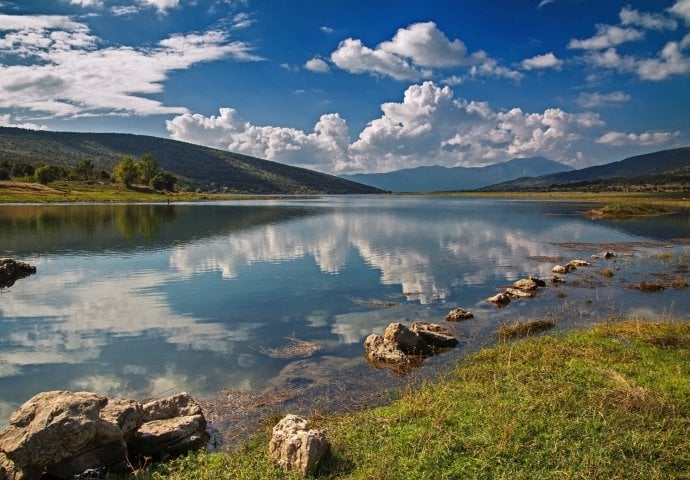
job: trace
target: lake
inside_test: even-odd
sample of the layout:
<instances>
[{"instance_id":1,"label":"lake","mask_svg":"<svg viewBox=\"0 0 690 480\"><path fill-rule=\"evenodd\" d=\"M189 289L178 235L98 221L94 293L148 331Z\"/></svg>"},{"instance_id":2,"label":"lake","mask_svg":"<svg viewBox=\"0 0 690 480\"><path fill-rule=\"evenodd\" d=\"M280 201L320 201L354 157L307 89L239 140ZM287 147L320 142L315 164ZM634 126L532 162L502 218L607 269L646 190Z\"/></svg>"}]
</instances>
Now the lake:
<instances>
[{"instance_id":1,"label":"lake","mask_svg":"<svg viewBox=\"0 0 690 480\"><path fill-rule=\"evenodd\" d=\"M462 344L452 352L429 359L416 376L434 372L457 356L494 341L494 331L500 323L546 317L557 319L563 329L614 316L664 314L687 318L690 308L688 290L671 288L671 279L688 278L690 216L686 213L623 221L592 220L580 215L586 205L550 202L404 196L336 196L313 199L250 201L162 205L0 205L0 256L10 256L37 265L38 273L0 291L0 426L5 426L12 411L37 392L48 390L83 390L142 399L186 391L199 398L212 398L224 389L248 392L295 389L325 403L382 394L404 382L388 370L375 370L363 359L363 339L372 332L381 333L390 322L422 320L441 322L450 309L459 306L473 310L476 318L452 325ZM503 310L483 301L500 287L531 274L550 279L555 257L589 259L610 247L618 251L616 260L592 259L593 265L565 276L567 284L542 290L536 298L513 302ZM294 339L317 343L320 349L308 358L287 358L274 354ZM626 287L643 280L664 281L669 288L657 293L643 293ZM607 266L615 274L610 279L598 273Z\"/></svg>"}]
</instances>

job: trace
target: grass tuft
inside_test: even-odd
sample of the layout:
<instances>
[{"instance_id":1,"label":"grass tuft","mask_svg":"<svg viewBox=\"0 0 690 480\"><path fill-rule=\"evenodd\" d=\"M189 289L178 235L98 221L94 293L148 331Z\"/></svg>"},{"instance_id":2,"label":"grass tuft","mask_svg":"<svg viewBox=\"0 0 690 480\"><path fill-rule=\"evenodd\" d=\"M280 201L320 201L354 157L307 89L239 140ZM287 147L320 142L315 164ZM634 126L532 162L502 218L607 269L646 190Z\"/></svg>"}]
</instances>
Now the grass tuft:
<instances>
[{"instance_id":1,"label":"grass tuft","mask_svg":"<svg viewBox=\"0 0 690 480\"><path fill-rule=\"evenodd\" d=\"M531 320L531 321L501 325L497 330L496 335L500 340L506 340L510 339L521 338L548 330L555 326L555 322L551 320Z\"/></svg>"}]
</instances>

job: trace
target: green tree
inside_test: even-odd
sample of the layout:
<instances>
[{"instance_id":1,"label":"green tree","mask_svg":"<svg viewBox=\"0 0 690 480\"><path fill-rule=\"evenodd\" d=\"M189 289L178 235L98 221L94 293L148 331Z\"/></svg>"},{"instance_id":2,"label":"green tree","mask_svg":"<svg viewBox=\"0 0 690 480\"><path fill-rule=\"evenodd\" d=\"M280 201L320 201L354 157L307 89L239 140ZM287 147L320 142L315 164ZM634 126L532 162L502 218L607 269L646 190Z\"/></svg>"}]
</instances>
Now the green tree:
<instances>
[{"instance_id":1,"label":"green tree","mask_svg":"<svg viewBox=\"0 0 690 480\"><path fill-rule=\"evenodd\" d=\"M57 167L53 165L43 165L38 167L35 171L34 175L36 180L40 183L45 185L51 182L55 181L63 177L61 170Z\"/></svg>"},{"instance_id":2,"label":"green tree","mask_svg":"<svg viewBox=\"0 0 690 480\"><path fill-rule=\"evenodd\" d=\"M138 163L139 177L141 183L148 185L155 176L160 172L160 168L157 162L151 153L144 153L140 158Z\"/></svg>"},{"instance_id":3,"label":"green tree","mask_svg":"<svg viewBox=\"0 0 690 480\"><path fill-rule=\"evenodd\" d=\"M0 163L0 180L10 180L11 176L11 167L8 161L3 161L1 162Z\"/></svg>"},{"instance_id":4,"label":"green tree","mask_svg":"<svg viewBox=\"0 0 690 480\"><path fill-rule=\"evenodd\" d=\"M112 175L115 181L121 183L127 187L129 187L138 179L138 169L132 157L126 154L122 159L114 168Z\"/></svg>"},{"instance_id":5,"label":"green tree","mask_svg":"<svg viewBox=\"0 0 690 480\"><path fill-rule=\"evenodd\" d=\"M94 176L95 168L91 160L89 159L83 159L74 166L72 170L75 177L80 180L89 180Z\"/></svg>"},{"instance_id":6,"label":"green tree","mask_svg":"<svg viewBox=\"0 0 690 480\"><path fill-rule=\"evenodd\" d=\"M159 190L174 191L175 186L178 180L176 176L168 172L160 171L156 176L152 178L150 184L154 189Z\"/></svg>"},{"instance_id":7,"label":"green tree","mask_svg":"<svg viewBox=\"0 0 690 480\"><path fill-rule=\"evenodd\" d=\"M24 163L17 163L13 166L12 173L12 177L16 178L17 177L29 177L34 175L35 171L35 167L32 165Z\"/></svg>"}]
</instances>

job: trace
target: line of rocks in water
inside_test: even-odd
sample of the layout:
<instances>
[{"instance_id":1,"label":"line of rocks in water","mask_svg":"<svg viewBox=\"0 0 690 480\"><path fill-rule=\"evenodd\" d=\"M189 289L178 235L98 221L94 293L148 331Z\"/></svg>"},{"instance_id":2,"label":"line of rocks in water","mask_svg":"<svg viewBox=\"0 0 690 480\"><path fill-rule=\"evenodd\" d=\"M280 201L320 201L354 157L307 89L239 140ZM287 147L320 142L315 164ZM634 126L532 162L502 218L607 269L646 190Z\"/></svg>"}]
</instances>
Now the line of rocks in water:
<instances>
[{"instance_id":1,"label":"line of rocks in water","mask_svg":"<svg viewBox=\"0 0 690 480\"><path fill-rule=\"evenodd\" d=\"M419 321L411 324L409 328L398 322L391 323L385 330L383 336L372 333L364 340L365 359L376 368L387 368L399 374L404 374L421 363L423 359L456 346L458 341L450 330L442 325ZM530 276L516 281L509 287L504 287L501 292L485 300L501 308L507 306L512 300L533 298L538 290L547 287L547 282L535 276ZM578 268L591 266L590 262L580 259L575 259L564 265L555 265L552 270L554 274L550 284L559 284L565 281L559 275L570 273ZM472 312L463 308L455 308L445 317L446 321L457 322L469 319L474 316ZM603 255L605 259L616 258L616 253L607 251ZM593 258L599 258L596 254Z\"/></svg>"}]
</instances>

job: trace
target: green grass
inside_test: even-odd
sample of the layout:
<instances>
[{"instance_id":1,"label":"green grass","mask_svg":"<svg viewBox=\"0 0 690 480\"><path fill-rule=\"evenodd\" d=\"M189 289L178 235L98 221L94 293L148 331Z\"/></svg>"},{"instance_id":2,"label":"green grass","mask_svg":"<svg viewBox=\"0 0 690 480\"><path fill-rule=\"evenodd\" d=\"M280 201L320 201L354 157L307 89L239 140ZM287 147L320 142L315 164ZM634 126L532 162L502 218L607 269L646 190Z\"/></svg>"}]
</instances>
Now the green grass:
<instances>
[{"instance_id":1,"label":"green grass","mask_svg":"<svg viewBox=\"0 0 690 480\"><path fill-rule=\"evenodd\" d=\"M502 343L464 359L437 382L413 389L389 406L345 415L315 417L314 424L327 430L333 444L333 455L317 475L322 478L383 479L625 479L690 479L690 322L648 323L633 321L600 325L589 330ZM297 477L277 470L266 461L267 432L263 432L231 454L196 453L136 473L137 478L149 480L178 479L277 479Z\"/></svg>"},{"instance_id":2,"label":"green grass","mask_svg":"<svg viewBox=\"0 0 690 480\"><path fill-rule=\"evenodd\" d=\"M182 192L167 193L142 186L126 188L121 185L109 183L77 182L60 181L52 183L48 186L44 186L37 184L18 182L0 182L0 203L30 203L87 202L91 203L108 202L142 203L149 202L175 202L221 200L273 199L289 198L285 195L275 195L271 196L261 195L217 194L208 193ZM313 196L303 196L300 198L313 198Z\"/></svg>"},{"instance_id":3,"label":"green grass","mask_svg":"<svg viewBox=\"0 0 690 480\"><path fill-rule=\"evenodd\" d=\"M586 212L586 216L595 217L621 219L644 216L660 215L670 213L667 209L659 205L639 203L617 202L605 206L600 209L593 209Z\"/></svg>"}]
</instances>

